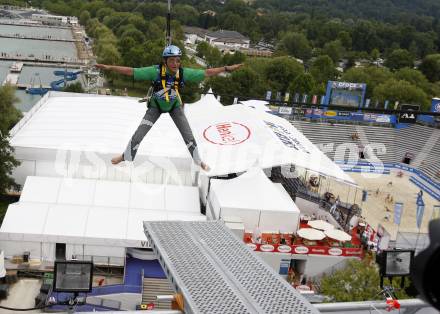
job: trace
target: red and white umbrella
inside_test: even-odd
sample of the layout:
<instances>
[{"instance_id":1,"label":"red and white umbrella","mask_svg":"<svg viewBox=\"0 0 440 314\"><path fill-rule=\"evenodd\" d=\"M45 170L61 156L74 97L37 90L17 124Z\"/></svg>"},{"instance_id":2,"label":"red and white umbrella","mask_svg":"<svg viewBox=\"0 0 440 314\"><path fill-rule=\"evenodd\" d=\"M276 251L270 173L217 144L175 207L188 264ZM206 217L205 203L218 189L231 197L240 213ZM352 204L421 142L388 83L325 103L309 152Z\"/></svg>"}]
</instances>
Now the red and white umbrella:
<instances>
[{"instance_id":1,"label":"red and white umbrella","mask_svg":"<svg viewBox=\"0 0 440 314\"><path fill-rule=\"evenodd\" d=\"M350 241L352 237L352 236L341 230L333 229L329 229L331 230L325 230L324 232L327 237L334 239L338 241Z\"/></svg>"},{"instance_id":2,"label":"red and white umbrella","mask_svg":"<svg viewBox=\"0 0 440 314\"><path fill-rule=\"evenodd\" d=\"M321 240L325 238L325 234L322 231L311 228L302 228L297 231L297 235L302 238L309 240Z\"/></svg>"},{"instance_id":3,"label":"red and white umbrella","mask_svg":"<svg viewBox=\"0 0 440 314\"><path fill-rule=\"evenodd\" d=\"M308 225L312 227L313 228L321 230L329 230L334 229L334 226L331 224L325 221L321 220L315 220L311 221L308 221Z\"/></svg>"}]
</instances>

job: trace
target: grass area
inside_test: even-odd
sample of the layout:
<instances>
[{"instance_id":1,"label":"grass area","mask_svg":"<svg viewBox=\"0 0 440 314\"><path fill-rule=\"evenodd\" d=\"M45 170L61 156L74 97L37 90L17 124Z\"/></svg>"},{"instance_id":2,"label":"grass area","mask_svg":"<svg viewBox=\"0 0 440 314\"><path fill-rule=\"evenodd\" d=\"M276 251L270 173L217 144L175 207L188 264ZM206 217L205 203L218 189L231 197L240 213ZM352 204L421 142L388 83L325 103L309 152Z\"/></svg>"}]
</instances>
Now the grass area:
<instances>
[{"instance_id":1,"label":"grass area","mask_svg":"<svg viewBox=\"0 0 440 314\"><path fill-rule=\"evenodd\" d=\"M118 95L119 93L121 96L125 88L127 89L127 92L129 96L136 97L144 97L147 93L149 86L150 88L150 83L148 82L134 82L121 79L114 79L111 85L110 83L108 87L116 92L112 94L114 95Z\"/></svg>"}]
</instances>

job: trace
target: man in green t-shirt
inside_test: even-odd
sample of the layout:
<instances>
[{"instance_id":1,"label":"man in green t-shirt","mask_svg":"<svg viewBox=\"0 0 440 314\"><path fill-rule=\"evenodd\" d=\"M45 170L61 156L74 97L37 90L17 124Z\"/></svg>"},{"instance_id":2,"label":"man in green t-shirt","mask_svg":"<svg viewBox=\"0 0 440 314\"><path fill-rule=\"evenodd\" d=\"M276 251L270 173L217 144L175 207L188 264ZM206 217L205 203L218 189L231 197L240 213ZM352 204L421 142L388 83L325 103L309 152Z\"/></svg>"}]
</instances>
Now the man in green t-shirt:
<instances>
[{"instance_id":1,"label":"man in green t-shirt","mask_svg":"<svg viewBox=\"0 0 440 314\"><path fill-rule=\"evenodd\" d=\"M158 119L162 113L169 113L181 134L188 149L196 164L200 165L203 170L209 171L209 166L201 160L198 152L196 143L190 127L182 109L182 102L180 93L184 86L184 82L201 82L207 77L214 76L224 72L232 72L239 68L242 64L207 69L205 70L201 69L181 68L180 61L182 54L181 50L177 46L169 45L163 50L163 64L155 66L136 68L99 64L95 66L100 69L108 70L133 77L136 80L147 80L152 82L153 91L148 103L148 109L141 123L128 144L124 153L111 159L113 164L117 164L124 160L129 161L133 161L135 157L141 141Z\"/></svg>"}]
</instances>

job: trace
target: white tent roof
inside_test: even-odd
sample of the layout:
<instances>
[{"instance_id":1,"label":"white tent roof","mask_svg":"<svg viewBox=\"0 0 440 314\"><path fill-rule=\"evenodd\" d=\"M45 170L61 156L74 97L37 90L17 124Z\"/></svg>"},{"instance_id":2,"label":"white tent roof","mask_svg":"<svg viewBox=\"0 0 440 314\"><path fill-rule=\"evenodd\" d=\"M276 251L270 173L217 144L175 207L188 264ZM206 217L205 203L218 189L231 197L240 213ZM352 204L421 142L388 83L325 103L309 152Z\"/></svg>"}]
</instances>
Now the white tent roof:
<instances>
[{"instance_id":1,"label":"white tent roof","mask_svg":"<svg viewBox=\"0 0 440 314\"><path fill-rule=\"evenodd\" d=\"M197 102L186 106L186 113L201 153L202 159L211 167L210 176L241 172L256 166L263 168L292 164L312 170L348 183L355 182L294 127L288 121L265 112L242 105L222 106L212 94L207 94ZM145 104L139 104L135 98L50 92L40 100L12 130L10 142L22 160L46 159L53 163L55 154L61 151L93 152L99 154L112 155L122 153L145 113ZM145 156L157 156L160 160L169 159L179 163L176 168L186 167L191 158L180 134L168 114L164 113L141 143L139 149L137 162L141 163ZM104 163L109 164L109 159L106 155Z\"/></svg>"},{"instance_id":2,"label":"white tent roof","mask_svg":"<svg viewBox=\"0 0 440 314\"><path fill-rule=\"evenodd\" d=\"M141 247L140 241L147 241L143 229L143 221L168 220L177 220L194 221L206 220L205 216L201 215L197 188L185 186L169 186L124 182L62 178L34 177L28 177L24 187L20 201L9 206L0 230L0 240L16 240L38 242L44 241L99 245L130 246Z\"/></svg>"},{"instance_id":3,"label":"white tent roof","mask_svg":"<svg viewBox=\"0 0 440 314\"><path fill-rule=\"evenodd\" d=\"M272 111L269 107L268 108L269 102L262 100L247 100L245 101L240 101L240 103L246 106L257 110L261 110L266 112L270 112Z\"/></svg>"},{"instance_id":4,"label":"white tent roof","mask_svg":"<svg viewBox=\"0 0 440 314\"><path fill-rule=\"evenodd\" d=\"M261 169L254 168L238 177L234 179L227 180L211 179L211 192L214 194L219 206L223 207L239 209L256 209L268 211L274 211L299 212L298 208L291 198L287 198L284 193L269 180Z\"/></svg>"},{"instance_id":5,"label":"white tent roof","mask_svg":"<svg viewBox=\"0 0 440 314\"><path fill-rule=\"evenodd\" d=\"M83 151L91 151L104 154L118 154L124 151L129 140L145 114L146 108L145 103L138 103L138 98L54 92L50 92L40 100L11 131L11 146L16 147L28 147L44 149ZM138 151L138 155L159 156L164 156L172 158L190 158L190 155L181 136L172 120L168 114L163 114L142 142Z\"/></svg>"},{"instance_id":6,"label":"white tent roof","mask_svg":"<svg viewBox=\"0 0 440 314\"><path fill-rule=\"evenodd\" d=\"M186 106L186 113L198 145L203 160L211 167L210 176L241 172L256 166L264 169L276 166L292 164L323 174L348 183L355 184L353 180L292 125L286 120L260 110L256 110L243 105L234 105L222 107L217 105L217 101L213 95L209 94L197 102Z\"/></svg>"}]
</instances>

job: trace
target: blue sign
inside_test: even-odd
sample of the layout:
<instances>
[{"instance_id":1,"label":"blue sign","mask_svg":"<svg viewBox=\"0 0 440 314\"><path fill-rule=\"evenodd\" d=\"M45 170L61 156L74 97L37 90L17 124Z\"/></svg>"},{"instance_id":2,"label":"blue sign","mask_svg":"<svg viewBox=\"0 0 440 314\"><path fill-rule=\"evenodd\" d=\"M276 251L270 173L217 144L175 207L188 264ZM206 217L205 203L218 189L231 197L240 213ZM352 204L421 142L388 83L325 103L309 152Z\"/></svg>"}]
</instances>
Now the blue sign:
<instances>
[{"instance_id":1,"label":"blue sign","mask_svg":"<svg viewBox=\"0 0 440 314\"><path fill-rule=\"evenodd\" d=\"M351 107L360 108L364 105L364 101L366 90L366 83L339 82L341 81L328 81L325 98L325 105L329 105L331 104L341 106L346 106Z\"/></svg>"},{"instance_id":2,"label":"blue sign","mask_svg":"<svg viewBox=\"0 0 440 314\"><path fill-rule=\"evenodd\" d=\"M435 112L440 113L440 98L434 98L432 99L431 108L431 112Z\"/></svg>"},{"instance_id":3,"label":"blue sign","mask_svg":"<svg viewBox=\"0 0 440 314\"><path fill-rule=\"evenodd\" d=\"M394 212L394 222L395 224L400 225L402 213L403 213L403 203L397 202L395 203Z\"/></svg>"},{"instance_id":4,"label":"blue sign","mask_svg":"<svg viewBox=\"0 0 440 314\"><path fill-rule=\"evenodd\" d=\"M416 218L417 228L419 229L421 228L422 218L423 220L424 208L426 206L422 205L418 205L417 208L416 214Z\"/></svg>"}]
</instances>

